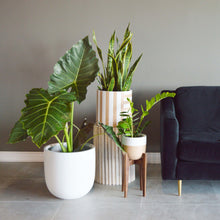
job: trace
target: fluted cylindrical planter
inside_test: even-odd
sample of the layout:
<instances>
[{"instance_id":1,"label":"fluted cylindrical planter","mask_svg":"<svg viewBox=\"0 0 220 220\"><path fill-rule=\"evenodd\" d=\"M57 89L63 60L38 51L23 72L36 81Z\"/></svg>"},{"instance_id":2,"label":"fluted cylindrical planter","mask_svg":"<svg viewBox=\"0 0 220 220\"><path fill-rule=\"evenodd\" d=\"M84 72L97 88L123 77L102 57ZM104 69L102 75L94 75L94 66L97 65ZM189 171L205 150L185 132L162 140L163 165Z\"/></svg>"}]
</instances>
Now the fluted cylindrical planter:
<instances>
[{"instance_id":1,"label":"fluted cylindrical planter","mask_svg":"<svg viewBox=\"0 0 220 220\"><path fill-rule=\"evenodd\" d=\"M96 147L96 172L95 181L98 183L108 185L121 185L122 183L122 154L121 150L117 147L113 140L107 136L104 132L103 128L96 124L94 126L94 134L99 134L101 135L95 137L94 140L94 144ZM135 167L133 164L131 167L130 165L129 178L129 182L131 182L135 180ZM114 131L117 132L117 128L114 128Z\"/></svg>"},{"instance_id":2,"label":"fluted cylindrical planter","mask_svg":"<svg viewBox=\"0 0 220 220\"><path fill-rule=\"evenodd\" d=\"M123 135L122 138L122 144L125 151L127 152L129 159L136 160L140 159L141 158L143 153L146 153L146 149L147 137L145 134L141 134L140 136L136 137L128 137Z\"/></svg>"},{"instance_id":3,"label":"fluted cylindrical planter","mask_svg":"<svg viewBox=\"0 0 220 220\"><path fill-rule=\"evenodd\" d=\"M98 124L98 122L102 122L103 124L108 125L113 127L115 131L117 130L116 126L121 119L120 112L124 111L128 111L130 107L129 103L127 99L128 98L132 101L132 91L105 91L97 90L97 100L96 119L97 123L94 127L94 134L103 134L105 135L100 135L94 138L94 144L96 147L96 174L95 181L101 184L112 185L122 185L122 154L120 149L116 145L112 139L107 136L102 128ZM134 165L130 167L129 183L135 180L135 169Z\"/></svg>"}]
</instances>

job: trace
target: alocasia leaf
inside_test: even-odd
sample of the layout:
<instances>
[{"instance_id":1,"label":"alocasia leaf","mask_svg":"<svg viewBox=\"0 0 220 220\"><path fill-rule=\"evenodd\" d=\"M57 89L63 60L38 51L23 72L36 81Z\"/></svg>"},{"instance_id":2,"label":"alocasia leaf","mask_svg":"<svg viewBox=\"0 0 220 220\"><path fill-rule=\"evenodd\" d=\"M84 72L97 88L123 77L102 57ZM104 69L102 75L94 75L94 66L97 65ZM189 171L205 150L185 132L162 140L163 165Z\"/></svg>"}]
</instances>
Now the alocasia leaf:
<instances>
[{"instance_id":1,"label":"alocasia leaf","mask_svg":"<svg viewBox=\"0 0 220 220\"><path fill-rule=\"evenodd\" d=\"M96 58L95 51L93 50L88 38L86 37L82 40L81 40L69 50L65 54L54 66L54 72L51 76L48 84L49 88L48 90L50 94L55 94L53 93L59 92L63 90L68 90L70 87L72 92L75 92L76 100L80 103L86 98L87 88L90 83L94 81L96 77L99 70L98 63L98 59Z\"/></svg>"},{"instance_id":2,"label":"alocasia leaf","mask_svg":"<svg viewBox=\"0 0 220 220\"><path fill-rule=\"evenodd\" d=\"M17 121L10 134L10 136L8 142L8 143L13 144L11 143L15 143L26 140L26 139L28 136L27 131L23 128L23 124L22 123L20 119L18 122Z\"/></svg>"},{"instance_id":3,"label":"alocasia leaf","mask_svg":"<svg viewBox=\"0 0 220 220\"><path fill-rule=\"evenodd\" d=\"M73 93L68 93L64 91L60 93L54 95L50 95L47 90L41 89L32 89L27 95L27 99L25 100L26 106L22 111L22 116L20 120L22 121L24 129L27 130L27 134L32 137L32 141L39 147L43 144L47 142L50 138L57 134L64 129L66 122L70 122L70 103L76 100L76 98Z\"/></svg>"}]
</instances>

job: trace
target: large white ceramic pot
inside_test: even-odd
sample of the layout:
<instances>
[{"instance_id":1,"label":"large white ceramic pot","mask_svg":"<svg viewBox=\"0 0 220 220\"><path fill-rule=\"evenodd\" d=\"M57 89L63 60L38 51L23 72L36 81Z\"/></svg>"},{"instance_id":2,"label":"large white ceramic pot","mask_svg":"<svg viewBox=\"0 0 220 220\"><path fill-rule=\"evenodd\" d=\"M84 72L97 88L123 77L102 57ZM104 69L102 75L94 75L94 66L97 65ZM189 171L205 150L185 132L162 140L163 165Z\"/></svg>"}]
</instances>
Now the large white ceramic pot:
<instances>
[{"instance_id":1,"label":"large white ceramic pot","mask_svg":"<svg viewBox=\"0 0 220 220\"><path fill-rule=\"evenodd\" d=\"M139 135L141 136L135 137L128 137L123 135L122 138L122 144L124 148L125 151L127 152L129 159L136 160L140 159L143 153L146 153L146 148L147 136L144 134Z\"/></svg>"},{"instance_id":2,"label":"large white ceramic pot","mask_svg":"<svg viewBox=\"0 0 220 220\"><path fill-rule=\"evenodd\" d=\"M129 110L130 105L127 99L128 97L131 101L132 99L132 90L128 91L104 91L98 90L97 93L97 98L96 121L111 126L116 127L118 123L122 119L120 115L120 112Z\"/></svg>"},{"instance_id":3,"label":"large white ceramic pot","mask_svg":"<svg viewBox=\"0 0 220 220\"><path fill-rule=\"evenodd\" d=\"M65 153L61 152L60 145L58 144L53 144L45 147L44 150L44 168L46 184L49 191L55 196L62 199L76 199L81 197L85 195L90 191L93 186L95 177L95 149L94 145L87 145L85 150L78 152L71 152Z\"/></svg>"}]
</instances>

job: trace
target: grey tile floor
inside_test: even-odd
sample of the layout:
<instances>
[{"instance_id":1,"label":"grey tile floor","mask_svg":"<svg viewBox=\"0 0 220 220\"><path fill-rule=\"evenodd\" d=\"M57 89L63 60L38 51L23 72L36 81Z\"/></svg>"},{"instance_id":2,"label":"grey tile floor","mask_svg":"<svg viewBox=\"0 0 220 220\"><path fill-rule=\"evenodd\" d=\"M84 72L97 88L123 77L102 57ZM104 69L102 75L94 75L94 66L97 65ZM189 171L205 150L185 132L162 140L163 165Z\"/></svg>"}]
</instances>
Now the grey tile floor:
<instances>
[{"instance_id":1,"label":"grey tile floor","mask_svg":"<svg viewBox=\"0 0 220 220\"><path fill-rule=\"evenodd\" d=\"M220 219L220 181L183 181L183 194L181 198L177 196L177 181L162 181L160 171L160 165L148 165L147 194L145 198L141 196L141 191L139 191L139 181L138 177L133 183L129 184L128 192L128 196L125 200L120 186L107 186L95 184L93 189L85 197L75 200L61 200L54 197L47 190L44 179L43 167L43 163L0 163L0 220L76 220L80 219L97 220L113 219L126 220L132 219L163 220L172 220L176 219L181 220L204 220L215 220Z\"/></svg>"}]
</instances>

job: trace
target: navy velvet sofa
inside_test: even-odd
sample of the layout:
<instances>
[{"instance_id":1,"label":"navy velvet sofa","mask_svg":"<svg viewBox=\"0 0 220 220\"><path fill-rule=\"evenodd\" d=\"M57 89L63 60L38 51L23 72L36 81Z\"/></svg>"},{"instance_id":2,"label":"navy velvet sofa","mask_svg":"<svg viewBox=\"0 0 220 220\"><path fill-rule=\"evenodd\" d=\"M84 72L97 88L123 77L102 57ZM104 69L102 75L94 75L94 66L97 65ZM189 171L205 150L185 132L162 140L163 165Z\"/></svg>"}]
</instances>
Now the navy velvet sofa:
<instances>
[{"instance_id":1,"label":"navy velvet sofa","mask_svg":"<svg viewBox=\"0 0 220 220\"><path fill-rule=\"evenodd\" d=\"M161 156L162 178L166 180L178 180L178 192L181 196L182 180L196 180L200 179L205 180L220 180L220 87L208 86L196 86L192 87L181 87L171 92L176 92L176 96L173 98L168 98L161 101L161 115L160 119L161 127Z\"/></svg>"}]
</instances>

